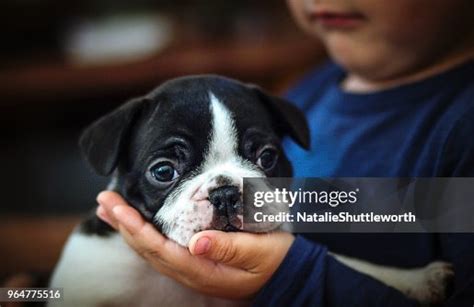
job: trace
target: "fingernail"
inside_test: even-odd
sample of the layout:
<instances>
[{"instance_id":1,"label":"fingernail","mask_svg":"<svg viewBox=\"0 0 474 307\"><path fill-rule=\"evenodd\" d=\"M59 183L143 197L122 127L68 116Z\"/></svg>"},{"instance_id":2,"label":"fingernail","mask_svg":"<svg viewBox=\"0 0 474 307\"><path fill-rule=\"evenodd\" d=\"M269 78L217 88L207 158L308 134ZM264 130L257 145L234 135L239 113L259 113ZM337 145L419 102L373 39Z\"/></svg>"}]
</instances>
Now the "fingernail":
<instances>
[{"instance_id":1,"label":"fingernail","mask_svg":"<svg viewBox=\"0 0 474 307\"><path fill-rule=\"evenodd\" d=\"M101 192L97 195L96 200L99 204L102 204L103 203L102 199L104 196L105 192L103 191Z\"/></svg>"},{"instance_id":2,"label":"fingernail","mask_svg":"<svg viewBox=\"0 0 474 307\"><path fill-rule=\"evenodd\" d=\"M96 211L96 215L101 219L107 223L111 225L112 225L111 221L107 214L105 209L102 206L98 206Z\"/></svg>"},{"instance_id":3,"label":"fingernail","mask_svg":"<svg viewBox=\"0 0 474 307\"><path fill-rule=\"evenodd\" d=\"M211 240L207 237L201 237L203 238L199 238L196 243L194 249L194 254L199 255L201 255L207 253L210 249L211 244Z\"/></svg>"}]
</instances>

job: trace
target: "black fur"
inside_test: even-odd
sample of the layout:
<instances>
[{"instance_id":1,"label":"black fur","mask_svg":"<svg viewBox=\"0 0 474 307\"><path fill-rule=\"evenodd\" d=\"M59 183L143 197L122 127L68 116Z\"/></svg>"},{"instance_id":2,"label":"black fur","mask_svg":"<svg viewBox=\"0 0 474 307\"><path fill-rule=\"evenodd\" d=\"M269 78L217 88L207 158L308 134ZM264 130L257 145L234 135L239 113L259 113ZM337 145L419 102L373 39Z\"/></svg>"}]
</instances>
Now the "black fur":
<instances>
[{"instance_id":1,"label":"black fur","mask_svg":"<svg viewBox=\"0 0 474 307\"><path fill-rule=\"evenodd\" d=\"M86 234L94 234L100 236L107 236L117 231L113 228L105 222L100 219L96 216L95 212L91 212L87 217L79 226L79 231Z\"/></svg>"}]
</instances>

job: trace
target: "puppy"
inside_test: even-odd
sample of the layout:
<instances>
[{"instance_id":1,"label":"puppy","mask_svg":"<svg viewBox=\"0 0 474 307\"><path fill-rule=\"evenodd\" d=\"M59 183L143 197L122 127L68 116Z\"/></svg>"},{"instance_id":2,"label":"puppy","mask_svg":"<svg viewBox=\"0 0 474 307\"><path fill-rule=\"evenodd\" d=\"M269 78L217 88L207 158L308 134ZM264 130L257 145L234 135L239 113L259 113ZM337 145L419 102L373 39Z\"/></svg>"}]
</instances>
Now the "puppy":
<instances>
[{"instance_id":1,"label":"puppy","mask_svg":"<svg viewBox=\"0 0 474 307\"><path fill-rule=\"evenodd\" d=\"M274 223L243 225L244 204L242 200L243 177L292 177L291 165L281 148L281 139L287 135L304 148L309 148L309 132L304 115L289 102L266 94L256 87L218 76L191 76L168 81L143 97L136 98L98 120L85 130L80 140L80 146L88 162L99 175L112 176L109 188L118 192L162 233L182 246L187 246L190 239L197 232L208 229L227 231L269 232L282 227ZM205 306L237 305L244 303L208 297L195 292L156 272L128 246L114 230L94 216L81 223L69 238L52 278L51 286L65 288L64 302L50 302L51 306L56 304L70 306L186 306L190 304ZM334 254L340 261L356 270L369 275L425 303L443 299L445 278L452 274L448 264L436 262L419 269L403 269L389 268ZM280 207L264 206L265 214L282 211Z\"/></svg>"}]
</instances>

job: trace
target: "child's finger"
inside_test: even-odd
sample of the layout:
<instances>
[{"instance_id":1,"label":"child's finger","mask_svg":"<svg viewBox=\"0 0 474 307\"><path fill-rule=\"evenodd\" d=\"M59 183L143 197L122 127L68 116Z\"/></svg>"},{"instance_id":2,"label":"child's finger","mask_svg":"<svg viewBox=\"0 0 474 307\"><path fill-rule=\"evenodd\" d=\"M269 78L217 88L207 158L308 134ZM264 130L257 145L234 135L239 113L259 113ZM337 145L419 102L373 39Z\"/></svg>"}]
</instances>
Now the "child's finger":
<instances>
[{"instance_id":1,"label":"child's finger","mask_svg":"<svg viewBox=\"0 0 474 307\"><path fill-rule=\"evenodd\" d=\"M100 204L96 212L97 216L114 228L118 230L118 224L113 213L113 208L119 205L123 205L128 206L128 205L125 201L118 193L110 191L104 191L99 193L97 197L97 202Z\"/></svg>"}]
</instances>

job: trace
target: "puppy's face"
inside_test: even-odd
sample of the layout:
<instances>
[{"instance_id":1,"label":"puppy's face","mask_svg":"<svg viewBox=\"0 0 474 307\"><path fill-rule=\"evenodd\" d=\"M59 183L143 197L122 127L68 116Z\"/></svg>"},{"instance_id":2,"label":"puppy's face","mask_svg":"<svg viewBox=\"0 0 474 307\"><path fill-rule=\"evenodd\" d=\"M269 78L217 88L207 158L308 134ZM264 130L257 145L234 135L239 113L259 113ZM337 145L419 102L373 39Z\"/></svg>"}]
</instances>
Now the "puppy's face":
<instances>
[{"instance_id":1,"label":"puppy's face","mask_svg":"<svg viewBox=\"0 0 474 307\"><path fill-rule=\"evenodd\" d=\"M304 146L308 145L308 132L303 115L286 101L266 95L258 89L232 80L214 76L198 76L177 79L167 82L146 96L132 101L95 122L84 132L80 142L87 159L99 174L107 175L113 173L113 188L119 192L150 221L167 236L182 245L186 245L194 233L208 229L231 231L242 230L256 232L272 231L276 224L243 224L244 205L242 199L243 177L291 176L291 166L281 148L281 137L287 133ZM269 206L265 210L280 211L282 209Z\"/></svg>"}]
</instances>

